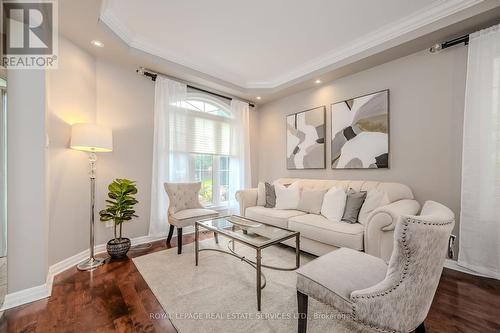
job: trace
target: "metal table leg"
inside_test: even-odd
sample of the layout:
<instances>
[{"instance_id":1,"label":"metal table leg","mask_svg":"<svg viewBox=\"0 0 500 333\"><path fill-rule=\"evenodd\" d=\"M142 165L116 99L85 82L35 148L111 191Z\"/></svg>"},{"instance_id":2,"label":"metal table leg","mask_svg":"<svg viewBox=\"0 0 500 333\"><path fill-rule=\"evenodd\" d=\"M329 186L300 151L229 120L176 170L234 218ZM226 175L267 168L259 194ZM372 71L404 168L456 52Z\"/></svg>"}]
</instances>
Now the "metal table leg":
<instances>
[{"instance_id":1,"label":"metal table leg","mask_svg":"<svg viewBox=\"0 0 500 333\"><path fill-rule=\"evenodd\" d=\"M257 299L257 310L261 312L261 289L262 291L261 284L261 250L257 248L256 253L256 271L257 275L256 279Z\"/></svg>"},{"instance_id":2,"label":"metal table leg","mask_svg":"<svg viewBox=\"0 0 500 333\"><path fill-rule=\"evenodd\" d=\"M198 266L199 247L199 226L197 222L195 224L195 265Z\"/></svg>"},{"instance_id":3,"label":"metal table leg","mask_svg":"<svg viewBox=\"0 0 500 333\"><path fill-rule=\"evenodd\" d=\"M296 237L296 267L297 269L300 268L300 234L297 234Z\"/></svg>"},{"instance_id":4,"label":"metal table leg","mask_svg":"<svg viewBox=\"0 0 500 333\"><path fill-rule=\"evenodd\" d=\"M232 243L231 247L232 245L232 250L234 253L235 249L235 243L233 239ZM235 232L235 227L236 226L232 225L232 231Z\"/></svg>"}]
</instances>

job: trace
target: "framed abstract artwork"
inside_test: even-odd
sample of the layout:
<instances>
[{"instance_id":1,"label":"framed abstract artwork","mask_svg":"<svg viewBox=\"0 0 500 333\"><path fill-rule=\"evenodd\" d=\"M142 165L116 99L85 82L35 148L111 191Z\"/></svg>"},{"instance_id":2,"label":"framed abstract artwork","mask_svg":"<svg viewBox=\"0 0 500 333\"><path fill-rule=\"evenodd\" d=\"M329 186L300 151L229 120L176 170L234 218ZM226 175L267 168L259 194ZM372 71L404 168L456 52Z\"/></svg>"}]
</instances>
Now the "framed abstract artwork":
<instances>
[{"instance_id":1,"label":"framed abstract artwork","mask_svg":"<svg viewBox=\"0 0 500 333\"><path fill-rule=\"evenodd\" d=\"M331 165L332 169L359 169L382 168L389 168L389 89L378 92L332 104L331 107Z\"/></svg>"},{"instance_id":2,"label":"framed abstract artwork","mask_svg":"<svg viewBox=\"0 0 500 333\"><path fill-rule=\"evenodd\" d=\"M323 106L286 116L287 138L287 169L291 170L302 169L324 169L326 166L326 151L325 144L326 122L325 117L327 108Z\"/></svg>"}]
</instances>

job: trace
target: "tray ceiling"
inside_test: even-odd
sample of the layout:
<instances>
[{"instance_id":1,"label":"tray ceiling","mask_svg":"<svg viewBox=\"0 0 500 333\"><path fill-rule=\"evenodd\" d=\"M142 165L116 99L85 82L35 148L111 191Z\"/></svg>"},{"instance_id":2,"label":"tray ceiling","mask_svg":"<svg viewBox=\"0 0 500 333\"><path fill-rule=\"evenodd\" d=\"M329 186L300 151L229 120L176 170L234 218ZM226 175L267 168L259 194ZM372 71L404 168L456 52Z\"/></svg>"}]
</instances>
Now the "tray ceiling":
<instances>
[{"instance_id":1,"label":"tray ceiling","mask_svg":"<svg viewBox=\"0 0 500 333\"><path fill-rule=\"evenodd\" d=\"M129 46L203 73L245 89L254 88L275 88L306 76L316 71L342 63L367 51L392 41L405 34L415 32L422 28L481 2L481 0L381 0L377 1L357 0L272 0L235 1L231 0L197 0L185 1L163 0L138 1L134 0L107 0L102 3L100 19Z\"/></svg>"}]
</instances>

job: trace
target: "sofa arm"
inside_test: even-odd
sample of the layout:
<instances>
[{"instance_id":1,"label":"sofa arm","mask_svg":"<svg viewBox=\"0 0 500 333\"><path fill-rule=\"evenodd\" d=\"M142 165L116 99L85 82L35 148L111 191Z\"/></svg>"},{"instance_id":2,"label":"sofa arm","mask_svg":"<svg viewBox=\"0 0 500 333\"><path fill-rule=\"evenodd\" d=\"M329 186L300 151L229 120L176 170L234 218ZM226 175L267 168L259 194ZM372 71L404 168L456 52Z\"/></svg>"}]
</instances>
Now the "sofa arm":
<instances>
[{"instance_id":1,"label":"sofa arm","mask_svg":"<svg viewBox=\"0 0 500 333\"><path fill-rule=\"evenodd\" d=\"M396 223L401 216L408 215L416 215L420 209L420 205L416 200L404 199L392 203L375 209L369 216L365 227L364 242L365 252L372 255L379 257L387 261L389 259L392 252L393 242L393 234Z\"/></svg>"},{"instance_id":2,"label":"sofa arm","mask_svg":"<svg viewBox=\"0 0 500 333\"><path fill-rule=\"evenodd\" d=\"M258 194L257 188L253 188L251 189L246 189L237 191L235 195L237 201L238 201L240 209L240 214L241 216L245 216L245 212L246 208L256 206L257 204L257 192Z\"/></svg>"}]
</instances>

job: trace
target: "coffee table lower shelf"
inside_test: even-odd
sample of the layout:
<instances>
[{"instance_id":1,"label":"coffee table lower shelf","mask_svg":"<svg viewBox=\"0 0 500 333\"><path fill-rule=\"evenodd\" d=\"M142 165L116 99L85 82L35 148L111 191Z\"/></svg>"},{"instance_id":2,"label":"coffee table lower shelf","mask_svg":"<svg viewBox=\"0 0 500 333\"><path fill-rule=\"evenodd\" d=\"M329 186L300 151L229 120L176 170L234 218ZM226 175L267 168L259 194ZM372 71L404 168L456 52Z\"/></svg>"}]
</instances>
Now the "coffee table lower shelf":
<instances>
[{"instance_id":1,"label":"coffee table lower shelf","mask_svg":"<svg viewBox=\"0 0 500 333\"><path fill-rule=\"evenodd\" d=\"M261 292L265 287L268 281L262 271L262 267L270 269L284 271L292 271L298 269L300 266L300 233L289 236L264 245L265 246L258 246L243 241L221 232L207 227L201 223L202 221L195 222L195 265L198 266L199 260L199 252L204 251L214 251L219 252L233 256L250 265L256 270L256 282L257 304L257 310L261 312ZM279 244L283 241L294 237L296 240L296 263L295 267L279 267L262 264L262 250L270 246ZM199 243L199 231L200 227L215 233L215 240L218 245L218 234L229 238L228 251L217 248L200 248ZM256 260L254 261L247 258L239 254L235 250L235 242L237 242L250 247L256 250Z\"/></svg>"}]
</instances>

